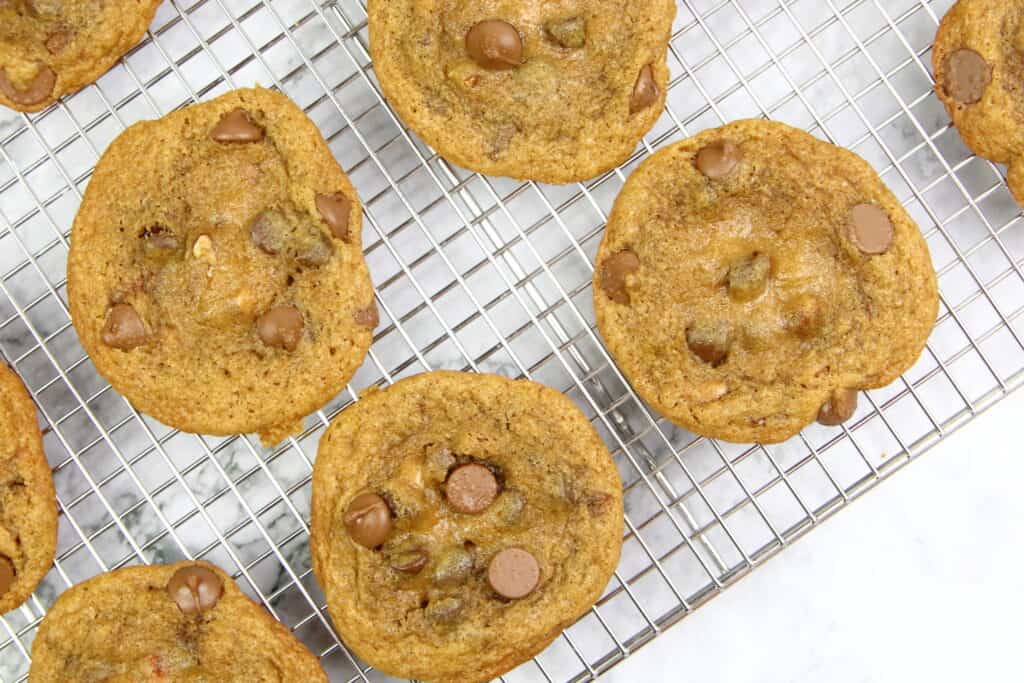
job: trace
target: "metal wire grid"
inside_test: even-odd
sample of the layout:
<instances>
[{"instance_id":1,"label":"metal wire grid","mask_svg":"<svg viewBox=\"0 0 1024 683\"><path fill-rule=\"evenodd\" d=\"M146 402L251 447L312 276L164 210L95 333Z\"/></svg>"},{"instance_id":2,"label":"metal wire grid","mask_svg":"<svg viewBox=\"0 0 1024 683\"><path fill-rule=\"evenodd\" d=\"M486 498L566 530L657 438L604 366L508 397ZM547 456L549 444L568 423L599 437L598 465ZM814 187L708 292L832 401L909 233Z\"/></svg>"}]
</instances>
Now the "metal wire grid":
<instances>
[{"instance_id":1,"label":"metal wire grid","mask_svg":"<svg viewBox=\"0 0 1024 683\"><path fill-rule=\"evenodd\" d=\"M599 604L540 656L503 680L585 680L594 678L1021 384L1024 373L1024 233L1002 169L969 155L932 94L928 52L938 20L952 1L693 0L681 3L670 49L671 84L666 112L627 165L587 183L562 188L483 177L450 166L405 130L381 98L367 50L365 0L316 3L311 0L165 2L145 40L97 84L39 114L0 122L0 349L31 389L47 427L46 442L62 512L55 566L28 604L0 618L0 680L26 680L32 639L45 610L65 587L103 571L132 564L201 557L220 564L318 655L334 681L387 680L348 653L331 628L322 594L311 576L308 548L310 473L317 443L329 420L365 388L441 366L530 377L565 391L587 413L612 449L626 488L627 530L620 567ZM838 430L814 426L778 447L740 446L701 439L658 418L637 399L600 344L589 299L593 259L611 203L629 172L654 150L696 131L744 116L765 116L798 125L869 158L922 226L935 259L943 295L940 319L922 361L897 384L869 394L852 422ZM125 126L254 82L276 87L296 100L318 124L367 205L365 246L383 317L369 357L344 394L307 420L305 433L270 451L248 436L219 439L179 433L137 413L100 378L77 342L66 311L65 272L69 228L99 153Z\"/></svg>"}]
</instances>

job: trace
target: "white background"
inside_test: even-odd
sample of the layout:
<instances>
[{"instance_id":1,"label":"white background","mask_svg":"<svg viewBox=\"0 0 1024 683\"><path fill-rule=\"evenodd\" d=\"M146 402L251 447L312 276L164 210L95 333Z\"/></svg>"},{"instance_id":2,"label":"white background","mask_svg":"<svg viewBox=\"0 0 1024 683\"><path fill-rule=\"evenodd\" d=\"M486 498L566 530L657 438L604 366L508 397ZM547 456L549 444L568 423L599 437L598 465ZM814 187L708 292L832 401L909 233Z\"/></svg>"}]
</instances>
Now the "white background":
<instances>
[{"instance_id":1,"label":"white background","mask_svg":"<svg viewBox=\"0 0 1024 683\"><path fill-rule=\"evenodd\" d=\"M946 440L843 511L612 670L603 680L616 683L817 681L831 683L889 681L967 682L1024 680L1020 654L1024 646L1024 451L1021 446L1024 392L1018 392Z\"/></svg>"}]
</instances>

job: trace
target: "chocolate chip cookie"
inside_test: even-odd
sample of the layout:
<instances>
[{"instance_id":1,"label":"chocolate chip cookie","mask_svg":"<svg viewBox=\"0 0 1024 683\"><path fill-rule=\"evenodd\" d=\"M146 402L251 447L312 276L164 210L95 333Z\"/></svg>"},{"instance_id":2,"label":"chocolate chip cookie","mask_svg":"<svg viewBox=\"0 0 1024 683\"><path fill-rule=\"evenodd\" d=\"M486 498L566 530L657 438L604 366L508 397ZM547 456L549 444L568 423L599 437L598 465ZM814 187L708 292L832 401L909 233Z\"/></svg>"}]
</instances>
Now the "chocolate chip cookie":
<instances>
[{"instance_id":1,"label":"chocolate chip cookie","mask_svg":"<svg viewBox=\"0 0 1024 683\"><path fill-rule=\"evenodd\" d=\"M63 682L68 683L159 681L208 681L250 683L328 682L317 658L265 610L245 595L223 570L204 562L181 562L176 564L125 568L97 576L64 592L45 616L32 645L31 683Z\"/></svg>"},{"instance_id":2,"label":"chocolate chip cookie","mask_svg":"<svg viewBox=\"0 0 1024 683\"><path fill-rule=\"evenodd\" d=\"M941 22L932 52L937 94L944 104L966 145L977 154L994 162L1009 164L1008 184L1018 202L1024 203L1024 105L1020 95L1020 85L1024 77L1024 0L959 0L949 11Z\"/></svg>"},{"instance_id":3,"label":"chocolate chip cookie","mask_svg":"<svg viewBox=\"0 0 1024 683\"><path fill-rule=\"evenodd\" d=\"M56 0L0 0L0 105L24 112L39 111L66 94L72 93L96 80L142 38L161 0L78 0L71 2Z\"/></svg>"},{"instance_id":4,"label":"chocolate chip cookie","mask_svg":"<svg viewBox=\"0 0 1024 683\"><path fill-rule=\"evenodd\" d=\"M366 355L378 319L371 283L361 250L361 209L357 195L313 123L285 96L263 89L241 90L130 128L113 142L98 164L74 223L68 269L68 290L73 321L79 337L99 371L139 409L178 429L217 435L257 431L268 445L301 428L301 418L322 406L342 389Z\"/></svg>"},{"instance_id":5,"label":"chocolate chip cookie","mask_svg":"<svg viewBox=\"0 0 1024 683\"><path fill-rule=\"evenodd\" d=\"M677 4L672 0L633 2L626 0L485 0L370 0L368 7L370 43L376 73L386 97L408 125L445 158L480 173L557 183L587 180L622 163L662 113L669 75L665 57Z\"/></svg>"},{"instance_id":6,"label":"chocolate chip cookie","mask_svg":"<svg viewBox=\"0 0 1024 683\"><path fill-rule=\"evenodd\" d=\"M856 391L886 386L917 361L937 317L937 284L927 245L914 222L872 168L856 155L777 122L738 121L690 138L655 154L630 177L615 204L595 263L594 295L598 326L610 352L641 397L672 421L702 435L738 442L780 442L815 420L833 426L850 418L856 407Z\"/></svg>"},{"instance_id":7,"label":"chocolate chip cookie","mask_svg":"<svg viewBox=\"0 0 1024 683\"><path fill-rule=\"evenodd\" d=\"M621 481L608 452L586 417L562 394L538 384L488 375L436 372L408 378L385 390L371 392L341 414L323 438L314 469L311 540L313 566L339 633L358 655L388 674L427 681L470 682L490 680L540 652L600 597L618 561L623 530Z\"/></svg>"},{"instance_id":8,"label":"chocolate chip cookie","mask_svg":"<svg viewBox=\"0 0 1024 683\"><path fill-rule=\"evenodd\" d=\"M0 362L0 615L19 606L31 595L52 564L57 542L57 506L50 468L45 457L34 404L17 375L4 364Z\"/></svg>"}]
</instances>

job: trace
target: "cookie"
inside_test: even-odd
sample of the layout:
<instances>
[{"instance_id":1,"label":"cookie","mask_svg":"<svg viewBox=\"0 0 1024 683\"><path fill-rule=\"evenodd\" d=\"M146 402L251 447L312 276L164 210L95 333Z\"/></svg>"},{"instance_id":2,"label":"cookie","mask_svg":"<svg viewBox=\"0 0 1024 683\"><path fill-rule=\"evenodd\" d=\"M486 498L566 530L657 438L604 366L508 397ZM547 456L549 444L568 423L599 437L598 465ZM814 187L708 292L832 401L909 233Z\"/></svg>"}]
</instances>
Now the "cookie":
<instances>
[{"instance_id":1,"label":"cookie","mask_svg":"<svg viewBox=\"0 0 1024 683\"><path fill-rule=\"evenodd\" d=\"M165 680L251 683L324 682L328 680L318 660L289 631L240 590L230 577L216 566L203 562L180 562L176 564L124 568L98 576L67 590L57 599L41 623L32 646L32 663L28 678L32 683L58 681L69 683L104 681L108 683Z\"/></svg>"},{"instance_id":2,"label":"cookie","mask_svg":"<svg viewBox=\"0 0 1024 683\"><path fill-rule=\"evenodd\" d=\"M35 405L17 375L4 364L0 362L0 614L6 613L25 602L49 570L54 558L57 540L57 506L51 471L43 451L42 437L37 422Z\"/></svg>"},{"instance_id":3,"label":"cookie","mask_svg":"<svg viewBox=\"0 0 1024 683\"><path fill-rule=\"evenodd\" d=\"M73 321L81 341L100 373L139 409L178 429L216 435L257 431L268 445L301 428L301 419L337 395L364 359L378 321L370 279L361 251L361 208L355 191L313 123L287 97L264 89L238 90L153 121L136 124L119 136L100 159L74 223L68 267L68 291Z\"/></svg>"},{"instance_id":4,"label":"cookie","mask_svg":"<svg viewBox=\"0 0 1024 683\"><path fill-rule=\"evenodd\" d=\"M462 682L488 681L538 654L600 597L617 565L623 533L621 481L607 450L587 420L567 397L539 384L487 375L435 371L406 379L385 390L369 393L339 416L322 439L313 475L311 546L314 572L324 590L336 628L354 653L390 675L427 681Z\"/></svg>"},{"instance_id":5,"label":"cookie","mask_svg":"<svg viewBox=\"0 0 1024 683\"><path fill-rule=\"evenodd\" d=\"M563 184L592 178L624 162L663 111L669 75L665 57L677 4L672 0L633 2L626 0L489 1L443 0L370 0L368 7L369 39L375 70L386 98L408 125L445 158L479 173Z\"/></svg>"},{"instance_id":6,"label":"cookie","mask_svg":"<svg viewBox=\"0 0 1024 683\"><path fill-rule=\"evenodd\" d=\"M73 2L61 2L57 0L0 0L0 105L24 112L38 111L57 101L63 95L72 93L93 82L113 65L142 38L153 18L161 0L77 0Z\"/></svg>"},{"instance_id":7,"label":"cookie","mask_svg":"<svg viewBox=\"0 0 1024 683\"><path fill-rule=\"evenodd\" d=\"M670 420L698 434L738 442L781 442L815 420L834 426L852 417L858 391L888 385L919 357L937 317L937 284L928 248L916 224L870 166L858 156L780 123L753 120L736 122L677 143L650 157L628 180L616 202L596 259L593 291L598 325L610 353L641 397Z\"/></svg>"},{"instance_id":8,"label":"cookie","mask_svg":"<svg viewBox=\"0 0 1024 683\"><path fill-rule=\"evenodd\" d=\"M1024 0L959 0L942 19L932 52L936 91L968 147L977 154L994 162L1009 164L1008 185L1018 202L1024 203L1024 104L1020 96L1021 75L1024 68Z\"/></svg>"}]
</instances>

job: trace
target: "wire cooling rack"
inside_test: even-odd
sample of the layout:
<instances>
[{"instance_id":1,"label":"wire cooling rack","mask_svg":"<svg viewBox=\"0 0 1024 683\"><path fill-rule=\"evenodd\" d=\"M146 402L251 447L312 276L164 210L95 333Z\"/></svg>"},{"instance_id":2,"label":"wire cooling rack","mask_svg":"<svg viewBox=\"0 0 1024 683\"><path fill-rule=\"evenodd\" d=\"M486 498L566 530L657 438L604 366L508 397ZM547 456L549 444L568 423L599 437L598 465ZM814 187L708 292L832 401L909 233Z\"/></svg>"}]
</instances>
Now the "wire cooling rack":
<instances>
[{"instance_id":1,"label":"wire cooling rack","mask_svg":"<svg viewBox=\"0 0 1024 683\"><path fill-rule=\"evenodd\" d=\"M387 680L351 655L335 635L309 565L308 534L311 465L324 427L364 388L439 367L526 376L563 390L588 414L613 452L626 488L627 531L620 568L597 606L540 656L504 678L508 681L591 680L1017 387L1024 377L1024 229L1000 168L968 153L932 91L929 50L938 22L953 0L686 0L680 3L668 58L672 75L666 112L625 166L584 184L556 187L484 177L451 167L406 130L382 100L368 53L365 0L200 0L165 2L144 41L96 84L36 115L0 117L0 351L26 381L43 417L61 512L57 560L30 602L0 619L0 680L25 681L32 639L47 608L67 586L116 567L201 556L222 566L321 658L333 681ZM921 225L931 248L943 295L939 321L921 361L895 385L867 394L853 420L840 429L813 426L781 446L739 446L698 438L653 414L626 384L598 339L591 303L593 260L612 201L630 172L653 150L730 119L760 116L782 120L856 151L871 161ZM256 82L281 89L316 121L366 204L365 245L383 317L369 357L345 393L307 420L305 433L270 451L248 436L219 439L176 432L135 411L100 378L77 342L68 314L65 273L70 225L97 158L123 127Z\"/></svg>"}]
</instances>

